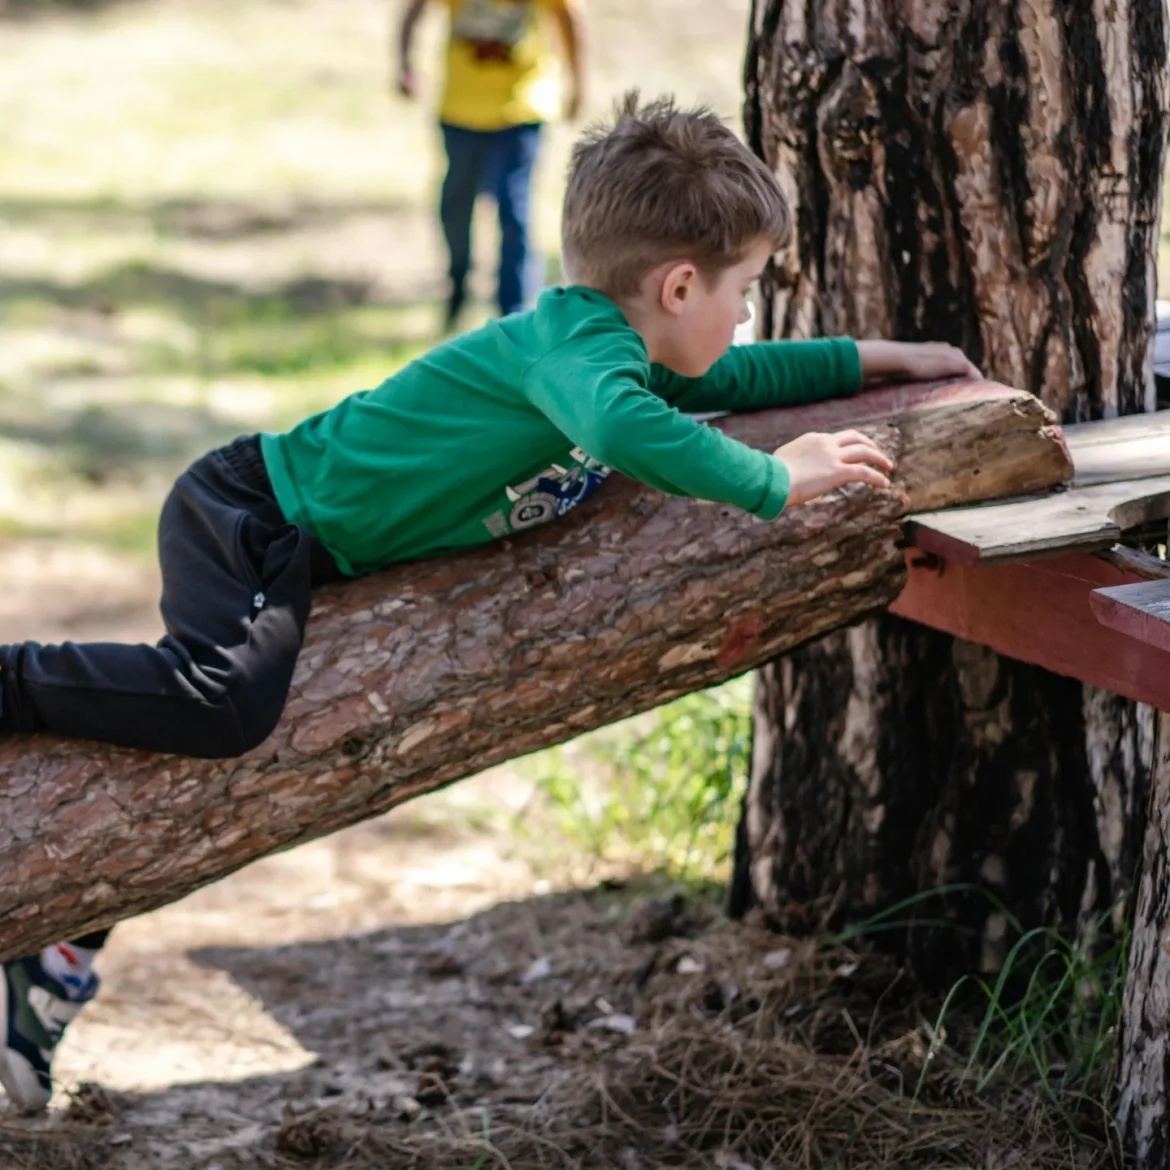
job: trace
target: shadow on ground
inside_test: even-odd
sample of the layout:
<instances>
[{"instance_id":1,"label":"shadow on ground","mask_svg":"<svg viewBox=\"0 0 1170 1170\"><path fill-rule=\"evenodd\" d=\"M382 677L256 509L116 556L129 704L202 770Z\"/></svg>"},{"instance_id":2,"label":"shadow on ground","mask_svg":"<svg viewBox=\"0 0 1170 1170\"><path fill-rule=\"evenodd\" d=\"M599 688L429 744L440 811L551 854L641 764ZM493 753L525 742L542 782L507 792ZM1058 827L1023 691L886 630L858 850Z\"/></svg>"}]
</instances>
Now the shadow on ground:
<instances>
[{"instance_id":1,"label":"shadow on ground","mask_svg":"<svg viewBox=\"0 0 1170 1170\"><path fill-rule=\"evenodd\" d=\"M148 0L0 0L0 22L34 19L38 17L61 16L74 17L99 14L111 8L143 5Z\"/></svg>"},{"instance_id":2,"label":"shadow on ground","mask_svg":"<svg viewBox=\"0 0 1170 1170\"><path fill-rule=\"evenodd\" d=\"M395 217L417 213L416 204L403 200L317 200L300 197L255 200L174 198L131 203L109 198L17 197L0 195L0 219L10 219L37 226L70 228L82 224L114 231L148 224L154 232L166 236L208 240L233 240L265 234L298 231L330 225L342 219L359 216Z\"/></svg>"},{"instance_id":3,"label":"shadow on ground","mask_svg":"<svg viewBox=\"0 0 1170 1170\"><path fill-rule=\"evenodd\" d=\"M1036 1089L978 1098L943 1051L924 1070L923 1013L934 1009L884 957L781 938L757 927L726 923L710 902L662 893L634 902L631 890L609 887L500 905L465 920L272 948L208 948L191 954L198 965L226 973L294 1036L306 1052L303 1068L248 1079L177 1086L158 1093L114 1094L86 1085L63 1116L45 1122L0 1124L0 1154L21 1170L239 1170L313 1167L319 1170L488 1170L695 1170L832 1166L848 1170L941 1165L1028 1166L1033 1170L1103 1165L1104 1134L1072 1135ZM159 995L143 970L143 986L122 994Z\"/></svg>"},{"instance_id":4,"label":"shadow on ground","mask_svg":"<svg viewBox=\"0 0 1170 1170\"><path fill-rule=\"evenodd\" d=\"M394 269L395 240L421 217L394 203L293 202L280 205L225 201L174 200L135 206L104 200L48 200L0 198L0 221L63 249L77 239L77 259L94 258L73 278L12 265L0 282L0 316L5 322L5 356L0 355L0 436L60 452L72 472L95 484L164 464L167 471L241 432L288 426L348 392L373 385L419 353L432 338L440 317L437 276L418 265ZM101 260L112 244L120 256Z\"/></svg>"}]
</instances>

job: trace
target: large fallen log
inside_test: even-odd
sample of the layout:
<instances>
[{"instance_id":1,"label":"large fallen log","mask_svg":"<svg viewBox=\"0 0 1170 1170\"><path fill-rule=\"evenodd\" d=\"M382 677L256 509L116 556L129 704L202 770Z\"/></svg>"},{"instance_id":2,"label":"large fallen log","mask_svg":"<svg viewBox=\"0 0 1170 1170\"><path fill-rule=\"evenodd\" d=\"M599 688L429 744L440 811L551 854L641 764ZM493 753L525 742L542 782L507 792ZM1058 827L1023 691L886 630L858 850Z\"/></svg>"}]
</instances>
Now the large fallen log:
<instances>
[{"instance_id":1,"label":"large fallen log","mask_svg":"<svg viewBox=\"0 0 1170 1170\"><path fill-rule=\"evenodd\" d=\"M801 432L862 425L899 463L892 490L846 489L766 523L729 507L666 496L618 476L570 516L542 530L451 558L405 565L319 592L286 715L272 738L245 757L222 762L150 754L46 737L13 737L0 747L0 958L167 903L264 855L341 828L477 771L744 672L793 646L884 607L898 595L905 577L899 522L905 514L1041 490L1069 478L1072 464L1052 416L1030 395L985 382L885 389L854 399L720 420L717 425L751 445L768 450Z\"/></svg>"}]
</instances>

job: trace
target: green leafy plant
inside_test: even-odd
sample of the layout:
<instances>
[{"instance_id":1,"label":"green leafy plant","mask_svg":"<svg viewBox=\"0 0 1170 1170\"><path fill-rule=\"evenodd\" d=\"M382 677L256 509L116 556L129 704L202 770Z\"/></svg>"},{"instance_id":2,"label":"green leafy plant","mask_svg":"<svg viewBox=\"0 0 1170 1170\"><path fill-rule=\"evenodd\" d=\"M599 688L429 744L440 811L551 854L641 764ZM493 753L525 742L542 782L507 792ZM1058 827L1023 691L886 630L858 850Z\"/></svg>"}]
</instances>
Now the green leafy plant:
<instances>
[{"instance_id":1,"label":"green leafy plant","mask_svg":"<svg viewBox=\"0 0 1170 1170\"><path fill-rule=\"evenodd\" d=\"M731 855L739 802L747 778L750 741L751 679L747 675L719 687L686 696L655 710L530 758L539 800L564 838L599 862L616 863L630 868L659 869L683 880L720 877Z\"/></svg>"}]
</instances>

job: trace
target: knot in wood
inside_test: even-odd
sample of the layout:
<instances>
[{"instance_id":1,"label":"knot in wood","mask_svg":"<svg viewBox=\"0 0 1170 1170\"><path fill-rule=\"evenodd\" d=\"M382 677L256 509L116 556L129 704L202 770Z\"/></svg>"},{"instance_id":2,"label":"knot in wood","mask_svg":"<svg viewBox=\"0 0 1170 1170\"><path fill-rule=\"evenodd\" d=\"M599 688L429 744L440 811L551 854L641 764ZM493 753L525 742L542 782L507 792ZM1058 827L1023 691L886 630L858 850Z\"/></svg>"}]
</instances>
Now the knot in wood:
<instances>
[{"instance_id":1,"label":"knot in wood","mask_svg":"<svg viewBox=\"0 0 1170 1170\"><path fill-rule=\"evenodd\" d=\"M339 746L341 753L351 759L359 759L368 754L369 744L359 736L351 736L342 740Z\"/></svg>"}]
</instances>

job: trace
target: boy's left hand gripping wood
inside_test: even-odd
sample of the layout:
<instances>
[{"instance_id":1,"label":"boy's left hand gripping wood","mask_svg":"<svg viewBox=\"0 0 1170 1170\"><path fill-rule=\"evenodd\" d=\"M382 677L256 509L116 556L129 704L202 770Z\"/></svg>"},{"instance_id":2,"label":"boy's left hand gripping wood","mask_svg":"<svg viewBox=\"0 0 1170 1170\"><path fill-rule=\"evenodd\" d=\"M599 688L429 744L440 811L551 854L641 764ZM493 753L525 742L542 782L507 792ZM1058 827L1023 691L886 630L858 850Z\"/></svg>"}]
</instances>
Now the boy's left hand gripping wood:
<instances>
[{"instance_id":1,"label":"boy's left hand gripping wood","mask_svg":"<svg viewBox=\"0 0 1170 1170\"><path fill-rule=\"evenodd\" d=\"M243 758L220 762L154 755L44 737L15 737L0 744L0 958L29 953L41 945L165 904L260 857L338 829L467 775L736 675L792 647L889 605L905 582L900 521L908 513L1044 490L1069 478L1072 464L1053 417L1030 395L987 382L889 388L853 399L720 420L721 429L768 451L801 432L861 426L899 462L893 491L844 490L766 523L731 508L666 495L617 476L570 516L534 533L447 559L418 562L324 591L318 596L284 720L269 741Z\"/></svg>"}]
</instances>

